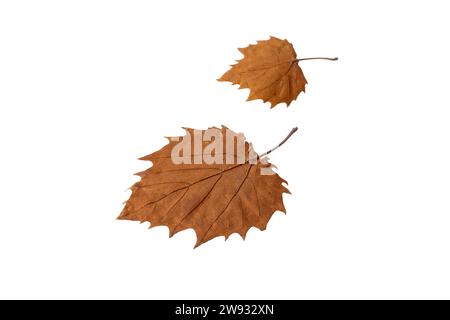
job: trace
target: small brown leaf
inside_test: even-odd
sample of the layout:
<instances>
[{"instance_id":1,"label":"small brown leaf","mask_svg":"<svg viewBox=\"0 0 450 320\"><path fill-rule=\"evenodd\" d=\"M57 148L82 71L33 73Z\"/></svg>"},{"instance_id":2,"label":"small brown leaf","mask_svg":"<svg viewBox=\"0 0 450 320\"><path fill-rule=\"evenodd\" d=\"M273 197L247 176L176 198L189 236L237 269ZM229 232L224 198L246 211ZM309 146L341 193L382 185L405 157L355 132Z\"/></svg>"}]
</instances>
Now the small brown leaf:
<instances>
[{"instance_id":1,"label":"small brown leaf","mask_svg":"<svg viewBox=\"0 0 450 320\"><path fill-rule=\"evenodd\" d=\"M247 232L253 225L263 231L273 213L278 210L285 212L282 196L284 192L290 193L283 185L284 180L271 169L272 165L259 158L254 152L252 146L246 141L242 134L238 135L226 127L210 128L206 130L198 130L186 128L186 136L169 138L169 143L159 150L140 159L154 162L152 167L138 174L142 179L131 187L132 193L118 219L144 221L150 222L151 226L168 226L171 238L177 232L193 227L197 237L196 247L218 236L225 236L226 240L232 233L239 233L244 240Z\"/></svg>"},{"instance_id":2,"label":"small brown leaf","mask_svg":"<svg viewBox=\"0 0 450 320\"><path fill-rule=\"evenodd\" d=\"M297 59L297 56L292 44L286 40L282 40L271 36L269 40L257 41L257 45L250 45L245 48L238 49L245 56L236 64L232 65L230 70L225 73L218 81L227 81L236 84L240 84L239 89L250 88L250 93L247 101L261 99L265 102L269 101L272 108L278 104L284 102L289 106L292 101L296 99L301 92L304 92L307 81L301 69L298 64L299 61L316 59L337 60L337 58L329 58L321 57Z\"/></svg>"},{"instance_id":3,"label":"small brown leaf","mask_svg":"<svg viewBox=\"0 0 450 320\"><path fill-rule=\"evenodd\" d=\"M296 99L300 92L305 91L306 80L301 69L298 64L296 53L291 43L286 40L282 40L271 36L269 40L257 41L257 45L250 45L246 48L240 48L239 50L245 57L237 63L218 80L221 81L228 81L234 84L240 84L240 89L246 88L250 88L250 94L247 101L261 99L265 102L270 101L271 107L284 102L289 106L292 101Z\"/></svg>"}]
</instances>

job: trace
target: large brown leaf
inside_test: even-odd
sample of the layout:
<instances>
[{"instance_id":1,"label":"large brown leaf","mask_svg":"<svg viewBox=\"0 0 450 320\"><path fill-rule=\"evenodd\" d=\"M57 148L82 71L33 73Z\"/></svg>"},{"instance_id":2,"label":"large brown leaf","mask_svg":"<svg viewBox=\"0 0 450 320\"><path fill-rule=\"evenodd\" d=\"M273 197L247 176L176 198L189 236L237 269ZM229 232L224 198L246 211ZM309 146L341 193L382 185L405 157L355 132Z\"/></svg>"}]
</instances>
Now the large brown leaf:
<instances>
[{"instance_id":1,"label":"large brown leaf","mask_svg":"<svg viewBox=\"0 0 450 320\"><path fill-rule=\"evenodd\" d=\"M261 99L265 102L269 101L271 104L271 108L280 103L285 102L288 106L304 90L307 82L300 67L299 67L296 53L291 43L286 40L282 40L271 36L269 40L257 41L257 45L249 45L248 47L238 49L245 56L219 79L219 81L228 81L234 84L240 84L240 89L248 88L251 90L247 101Z\"/></svg>"},{"instance_id":2,"label":"large brown leaf","mask_svg":"<svg viewBox=\"0 0 450 320\"><path fill-rule=\"evenodd\" d=\"M169 138L169 143L159 150L140 159L154 162L152 167L138 174L142 179L131 187L132 193L118 219L144 221L150 222L150 227L165 225L169 228L170 237L182 230L193 228L197 236L196 247L218 236L225 236L225 240L233 233L239 233L244 240L247 232L253 225L263 231L273 213L278 210L285 212L282 197L283 192L290 193L283 185L284 180L271 169L272 165L260 159L254 152L252 147L241 134L244 148L240 154L236 143L234 148L226 149L225 147L234 137L235 133L222 125L222 128L211 128L204 130L187 129L184 137ZM189 163L176 164L173 160L173 153L179 144L180 138L190 142L190 156L185 158ZM208 150L219 144L212 145L221 140L223 148L217 148L211 154L215 156L216 161L212 163L202 155ZM195 137L199 134L203 137L214 135L221 138L203 141L195 146ZM199 145L203 151L198 151ZM185 156L183 151L180 155Z\"/></svg>"}]
</instances>

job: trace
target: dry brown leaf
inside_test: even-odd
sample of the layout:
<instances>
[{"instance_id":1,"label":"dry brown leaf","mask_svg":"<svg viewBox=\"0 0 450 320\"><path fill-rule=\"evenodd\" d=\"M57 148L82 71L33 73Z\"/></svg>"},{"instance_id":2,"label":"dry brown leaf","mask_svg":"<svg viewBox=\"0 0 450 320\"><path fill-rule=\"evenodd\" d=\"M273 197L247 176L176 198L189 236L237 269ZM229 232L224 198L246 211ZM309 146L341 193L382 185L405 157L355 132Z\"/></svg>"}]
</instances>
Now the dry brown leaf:
<instances>
[{"instance_id":1,"label":"dry brown leaf","mask_svg":"<svg viewBox=\"0 0 450 320\"><path fill-rule=\"evenodd\" d=\"M142 179L131 187L132 193L118 219L150 222L150 227L159 226L167 226L171 236L182 230L193 228L197 237L196 247L218 236L224 236L226 240L232 233L239 233L244 240L248 230L253 226L264 230L273 213L278 210L285 212L282 195L289 192L283 185L284 180L271 169L272 165L254 156L253 148L241 134L244 148L241 157L236 144L234 148L226 149L227 140L231 141L230 134L236 134L225 126L221 128L210 128L206 130L196 130L187 128L185 137L168 138L169 143L159 150L140 159L152 161L152 167L138 174ZM209 152L216 157L216 163L208 164L201 152L195 149L195 138L197 134L221 137L223 148L216 148L215 152ZM181 138L191 141L189 148L190 154L186 159L192 163L174 164L172 155ZM208 147L212 149L214 140L200 142L204 154ZM233 159L233 164L226 160Z\"/></svg>"},{"instance_id":2,"label":"dry brown leaf","mask_svg":"<svg viewBox=\"0 0 450 320\"><path fill-rule=\"evenodd\" d=\"M296 99L301 92L304 92L307 81L301 69L298 64L299 61L305 60L318 59L337 60L337 58L312 58L298 59L292 44L286 40L282 40L271 36L269 40L257 41L257 45L249 45L248 47L237 49L245 56L236 64L232 65L230 70L225 73L218 81L226 81L241 85L239 89L249 88L250 92L247 101L261 99L265 102L269 101L272 108L280 103L286 103L288 107L292 101Z\"/></svg>"}]
</instances>

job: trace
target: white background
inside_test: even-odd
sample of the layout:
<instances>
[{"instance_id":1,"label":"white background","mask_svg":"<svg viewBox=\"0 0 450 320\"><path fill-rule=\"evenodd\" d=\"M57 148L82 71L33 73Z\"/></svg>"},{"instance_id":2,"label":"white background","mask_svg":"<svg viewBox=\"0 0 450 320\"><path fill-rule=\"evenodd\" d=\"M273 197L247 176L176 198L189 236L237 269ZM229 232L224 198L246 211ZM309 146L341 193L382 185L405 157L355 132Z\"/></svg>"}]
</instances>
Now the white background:
<instances>
[{"instance_id":1,"label":"white background","mask_svg":"<svg viewBox=\"0 0 450 320\"><path fill-rule=\"evenodd\" d=\"M222 1L40 1L0 1L0 298L363 298L450 298L450 168L449 10L444 1ZM251 229L245 242L235 234L226 243L219 237L194 250L195 235L192 230L182 232L169 239L166 227L147 230L147 225L115 220L130 193L126 190L137 178L133 174L149 165L136 159L160 148L165 142L163 136L180 134L182 126L201 128L224 124L246 136L260 153L276 145L295 125L301 129L283 147L270 156L280 175L288 181L292 195L285 196L287 215L275 213L266 231ZM240 54L236 49L272 35L291 41L300 56L339 56L339 62L309 61L300 63L309 82L305 93L287 109L283 104L271 110L261 101L245 102L248 92L216 80Z\"/></svg>"}]
</instances>

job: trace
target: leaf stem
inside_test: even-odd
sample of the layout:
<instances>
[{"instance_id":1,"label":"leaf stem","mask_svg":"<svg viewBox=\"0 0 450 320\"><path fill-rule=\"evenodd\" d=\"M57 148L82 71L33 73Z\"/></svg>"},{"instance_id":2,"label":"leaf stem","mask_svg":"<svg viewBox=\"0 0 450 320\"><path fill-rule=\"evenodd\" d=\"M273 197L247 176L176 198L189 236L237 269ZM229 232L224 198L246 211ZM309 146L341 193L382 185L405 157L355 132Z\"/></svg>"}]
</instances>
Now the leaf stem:
<instances>
[{"instance_id":1,"label":"leaf stem","mask_svg":"<svg viewBox=\"0 0 450 320\"><path fill-rule=\"evenodd\" d=\"M275 147L262 154L258 156L258 160L259 159L274 151L283 145L298 129L298 127L294 127L286 137Z\"/></svg>"},{"instance_id":2,"label":"leaf stem","mask_svg":"<svg viewBox=\"0 0 450 320\"><path fill-rule=\"evenodd\" d=\"M331 58L327 57L312 57L308 58L304 58L296 59L293 61L296 62L308 60L327 60L334 61L338 60L338 57Z\"/></svg>"}]
</instances>

